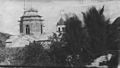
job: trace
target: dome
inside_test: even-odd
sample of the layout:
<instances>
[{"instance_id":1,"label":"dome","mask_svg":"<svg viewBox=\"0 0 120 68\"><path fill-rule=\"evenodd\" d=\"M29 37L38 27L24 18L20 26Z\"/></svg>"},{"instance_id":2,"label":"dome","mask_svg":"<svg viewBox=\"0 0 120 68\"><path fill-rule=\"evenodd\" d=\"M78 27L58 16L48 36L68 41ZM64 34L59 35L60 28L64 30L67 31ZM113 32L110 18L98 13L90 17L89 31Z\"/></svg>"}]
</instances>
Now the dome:
<instances>
[{"instance_id":1,"label":"dome","mask_svg":"<svg viewBox=\"0 0 120 68\"><path fill-rule=\"evenodd\" d=\"M30 9L29 9L25 11L24 12L24 16L34 16L38 15L38 11L32 8Z\"/></svg>"},{"instance_id":2,"label":"dome","mask_svg":"<svg viewBox=\"0 0 120 68\"><path fill-rule=\"evenodd\" d=\"M31 9L24 11L24 15L20 18L24 21L29 21L33 20L44 21L40 18L43 17L39 15L37 10L36 10L32 8Z\"/></svg>"}]
</instances>

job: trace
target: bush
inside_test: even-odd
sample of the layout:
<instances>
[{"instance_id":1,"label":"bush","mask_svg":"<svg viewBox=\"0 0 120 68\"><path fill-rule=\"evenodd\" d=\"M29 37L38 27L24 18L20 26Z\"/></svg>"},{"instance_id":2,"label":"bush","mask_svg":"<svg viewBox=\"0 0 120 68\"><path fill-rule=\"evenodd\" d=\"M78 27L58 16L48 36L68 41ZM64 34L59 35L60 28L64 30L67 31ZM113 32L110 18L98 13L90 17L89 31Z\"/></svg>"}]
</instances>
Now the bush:
<instances>
[{"instance_id":1,"label":"bush","mask_svg":"<svg viewBox=\"0 0 120 68\"><path fill-rule=\"evenodd\" d=\"M44 66L48 66L52 64L53 63L49 61L51 61L47 51L45 50L44 49L41 44L34 42L35 43L31 43L25 47L23 51L25 51L21 54L23 54L22 58L23 60L23 64L21 65L36 65L39 66L37 65Z\"/></svg>"}]
</instances>

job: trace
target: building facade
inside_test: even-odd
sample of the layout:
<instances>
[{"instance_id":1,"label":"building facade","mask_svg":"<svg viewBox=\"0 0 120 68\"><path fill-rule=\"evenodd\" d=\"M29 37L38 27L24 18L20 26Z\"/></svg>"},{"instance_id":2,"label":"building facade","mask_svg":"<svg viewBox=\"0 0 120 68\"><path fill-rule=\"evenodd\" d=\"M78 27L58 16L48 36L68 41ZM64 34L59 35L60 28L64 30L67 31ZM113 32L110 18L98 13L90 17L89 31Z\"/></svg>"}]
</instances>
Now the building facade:
<instances>
[{"instance_id":1,"label":"building facade","mask_svg":"<svg viewBox=\"0 0 120 68\"><path fill-rule=\"evenodd\" d=\"M39 35L43 34L43 22L42 24L43 20L43 19L40 18L43 17L39 15L37 10L36 10L32 8L26 11L24 11L24 13L22 17L21 16L19 23L20 21L20 34L25 35Z\"/></svg>"}]
</instances>

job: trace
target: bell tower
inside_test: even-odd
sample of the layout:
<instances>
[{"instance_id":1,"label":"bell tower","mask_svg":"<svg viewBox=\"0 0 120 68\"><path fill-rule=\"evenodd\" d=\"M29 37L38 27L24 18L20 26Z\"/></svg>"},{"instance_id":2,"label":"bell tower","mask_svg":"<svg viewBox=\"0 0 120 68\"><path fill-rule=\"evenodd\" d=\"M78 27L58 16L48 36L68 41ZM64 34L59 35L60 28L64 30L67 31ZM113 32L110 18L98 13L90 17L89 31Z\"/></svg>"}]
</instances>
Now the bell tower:
<instances>
[{"instance_id":1,"label":"bell tower","mask_svg":"<svg viewBox=\"0 0 120 68\"><path fill-rule=\"evenodd\" d=\"M24 15L20 18L20 33L24 35L36 35L37 34L38 35L43 33L43 22L42 24L43 19L40 18L43 16L38 15L38 11L33 9L32 7L31 9L30 9L26 11L24 11Z\"/></svg>"},{"instance_id":2,"label":"bell tower","mask_svg":"<svg viewBox=\"0 0 120 68\"><path fill-rule=\"evenodd\" d=\"M20 24L20 34L25 35L39 35L43 34L43 22L42 24L43 21L42 16L39 15L37 10L36 10L31 7L30 9L26 10L25 11L25 7L24 8L24 12L23 16L20 17L20 22L19 20ZM25 4L23 5L25 6Z\"/></svg>"},{"instance_id":3,"label":"bell tower","mask_svg":"<svg viewBox=\"0 0 120 68\"><path fill-rule=\"evenodd\" d=\"M65 15L64 10L61 10L60 12L60 16L61 16L58 22L57 23L56 28L57 26L56 31L59 33L64 33L65 31Z\"/></svg>"}]
</instances>

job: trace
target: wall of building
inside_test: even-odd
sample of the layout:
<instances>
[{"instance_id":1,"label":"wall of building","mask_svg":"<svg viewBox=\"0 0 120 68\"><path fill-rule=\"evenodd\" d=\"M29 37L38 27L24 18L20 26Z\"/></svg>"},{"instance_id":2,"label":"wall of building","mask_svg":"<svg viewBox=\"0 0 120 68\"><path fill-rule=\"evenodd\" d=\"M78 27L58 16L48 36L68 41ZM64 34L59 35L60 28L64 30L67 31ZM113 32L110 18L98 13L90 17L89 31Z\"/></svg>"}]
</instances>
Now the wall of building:
<instances>
[{"instance_id":1,"label":"wall of building","mask_svg":"<svg viewBox=\"0 0 120 68\"><path fill-rule=\"evenodd\" d=\"M37 34L41 34L41 29L42 21L24 21L23 24L23 34L26 34L26 25L29 25L30 29L30 34L33 35L37 33Z\"/></svg>"},{"instance_id":2,"label":"wall of building","mask_svg":"<svg viewBox=\"0 0 120 68\"><path fill-rule=\"evenodd\" d=\"M63 32L65 30L63 30L65 27L65 25L58 25L56 29L57 32Z\"/></svg>"}]
</instances>

